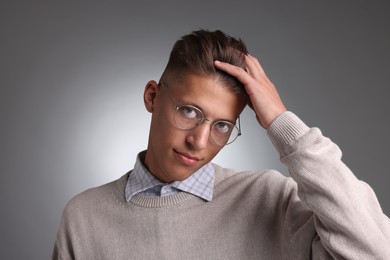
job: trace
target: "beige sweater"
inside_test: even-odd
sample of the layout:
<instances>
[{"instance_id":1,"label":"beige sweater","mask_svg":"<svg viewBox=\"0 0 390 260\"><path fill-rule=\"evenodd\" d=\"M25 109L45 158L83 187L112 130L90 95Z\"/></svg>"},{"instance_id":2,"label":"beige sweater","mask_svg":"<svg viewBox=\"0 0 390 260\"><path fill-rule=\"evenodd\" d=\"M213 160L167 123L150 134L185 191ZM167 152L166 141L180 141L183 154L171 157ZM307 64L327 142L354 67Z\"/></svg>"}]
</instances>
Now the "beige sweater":
<instances>
[{"instance_id":1,"label":"beige sweater","mask_svg":"<svg viewBox=\"0 0 390 260\"><path fill-rule=\"evenodd\" d=\"M135 196L130 202L126 202L124 193L127 174L116 181L84 192L73 198L65 208L53 253L53 259L272 259L390 259L390 220L382 212L374 193L367 184L358 180L342 162L339 148L315 128L308 128L300 119L290 112L286 112L277 118L268 129L268 134L290 172L292 178L288 178L275 171L267 170L260 172L240 172L215 165L216 175L214 197L211 202L206 202L199 198L183 192L175 195L164 197L153 197Z\"/></svg>"}]
</instances>

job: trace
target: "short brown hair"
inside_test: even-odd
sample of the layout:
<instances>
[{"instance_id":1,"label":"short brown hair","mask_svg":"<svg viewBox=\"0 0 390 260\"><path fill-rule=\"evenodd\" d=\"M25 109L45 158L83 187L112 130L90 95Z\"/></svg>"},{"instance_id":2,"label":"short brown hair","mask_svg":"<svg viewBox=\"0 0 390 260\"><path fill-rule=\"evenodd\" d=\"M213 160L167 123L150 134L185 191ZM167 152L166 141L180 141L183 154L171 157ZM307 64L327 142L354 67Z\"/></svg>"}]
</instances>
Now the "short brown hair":
<instances>
[{"instance_id":1,"label":"short brown hair","mask_svg":"<svg viewBox=\"0 0 390 260\"><path fill-rule=\"evenodd\" d=\"M236 92L246 94L244 87L236 78L222 71L215 68L213 63L216 60L229 63L238 67L245 68L245 56L248 52L244 43L241 39L237 39L230 36L219 30L214 31L202 30L198 30L186 35L185 35L175 43L171 52L168 63L165 69L163 76L166 72L175 73L175 75L180 75L184 73L189 72L204 76L216 76L218 77Z\"/></svg>"}]
</instances>

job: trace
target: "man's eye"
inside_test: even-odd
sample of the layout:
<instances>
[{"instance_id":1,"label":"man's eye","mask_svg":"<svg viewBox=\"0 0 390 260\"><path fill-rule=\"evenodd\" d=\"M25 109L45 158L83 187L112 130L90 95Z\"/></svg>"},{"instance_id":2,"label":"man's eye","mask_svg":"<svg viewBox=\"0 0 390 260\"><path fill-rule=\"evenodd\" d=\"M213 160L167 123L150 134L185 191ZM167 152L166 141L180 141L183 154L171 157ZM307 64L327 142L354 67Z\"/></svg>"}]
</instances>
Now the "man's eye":
<instances>
[{"instance_id":1,"label":"man's eye","mask_svg":"<svg viewBox=\"0 0 390 260\"><path fill-rule=\"evenodd\" d=\"M217 133L222 134L226 134L230 133L231 127L231 125L229 123L225 122L217 122L216 124L215 122L214 129L215 129Z\"/></svg>"},{"instance_id":2,"label":"man's eye","mask_svg":"<svg viewBox=\"0 0 390 260\"><path fill-rule=\"evenodd\" d=\"M180 108L181 115L189 119L197 118L197 111L193 108L184 106Z\"/></svg>"}]
</instances>

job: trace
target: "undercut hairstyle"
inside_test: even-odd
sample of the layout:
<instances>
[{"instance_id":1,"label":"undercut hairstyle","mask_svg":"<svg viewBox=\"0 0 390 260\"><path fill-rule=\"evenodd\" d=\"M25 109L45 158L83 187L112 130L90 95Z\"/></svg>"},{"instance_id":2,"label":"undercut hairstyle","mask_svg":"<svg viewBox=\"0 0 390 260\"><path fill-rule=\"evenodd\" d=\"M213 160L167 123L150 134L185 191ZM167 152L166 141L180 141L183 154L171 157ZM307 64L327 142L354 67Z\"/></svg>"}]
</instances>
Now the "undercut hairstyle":
<instances>
[{"instance_id":1,"label":"undercut hairstyle","mask_svg":"<svg viewBox=\"0 0 390 260\"><path fill-rule=\"evenodd\" d=\"M237 79L229 74L214 67L214 61L217 60L231 64L245 69L245 55L249 53L243 41L232 37L219 30L214 31L202 30L198 30L182 37L175 43L171 52L167 65L163 74L162 79L167 73L176 77L184 75L187 73L193 73L202 76L215 76L236 93L247 95L243 84Z\"/></svg>"}]
</instances>

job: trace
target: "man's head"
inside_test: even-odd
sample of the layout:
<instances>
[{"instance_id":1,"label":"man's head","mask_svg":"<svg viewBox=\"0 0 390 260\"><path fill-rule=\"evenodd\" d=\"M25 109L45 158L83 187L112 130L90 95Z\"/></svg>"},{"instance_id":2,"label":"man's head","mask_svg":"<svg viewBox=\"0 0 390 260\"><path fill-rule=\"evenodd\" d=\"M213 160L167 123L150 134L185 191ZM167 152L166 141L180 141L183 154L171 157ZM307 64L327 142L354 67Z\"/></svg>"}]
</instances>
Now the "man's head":
<instances>
[{"instance_id":1,"label":"man's head","mask_svg":"<svg viewBox=\"0 0 390 260\"><path fill-rule=\"evenodd\" d=\"M241 41L230 37L219 31L212 32L204 31L197 31L181 38L174 46L167 66L158 84L156 81L149 81L145 87L144 98L146 108L152 115L148 146L144 162L149 171L163 182L169 182L185 179L198 169L211 161L224 145L218 144L220 140L215 133L217 127L223 129L227 125L215 123L222 122L230 122L234 124L245 106L248 99L244 86L235 78L215 68L213 64L215 60L227 62L245 69L245 56L247 52L245 46ZM203 114L206 119L190 129L187 127L189 122L178 122L178 110L185 118Z\"/></svg>"}]
</instances>

